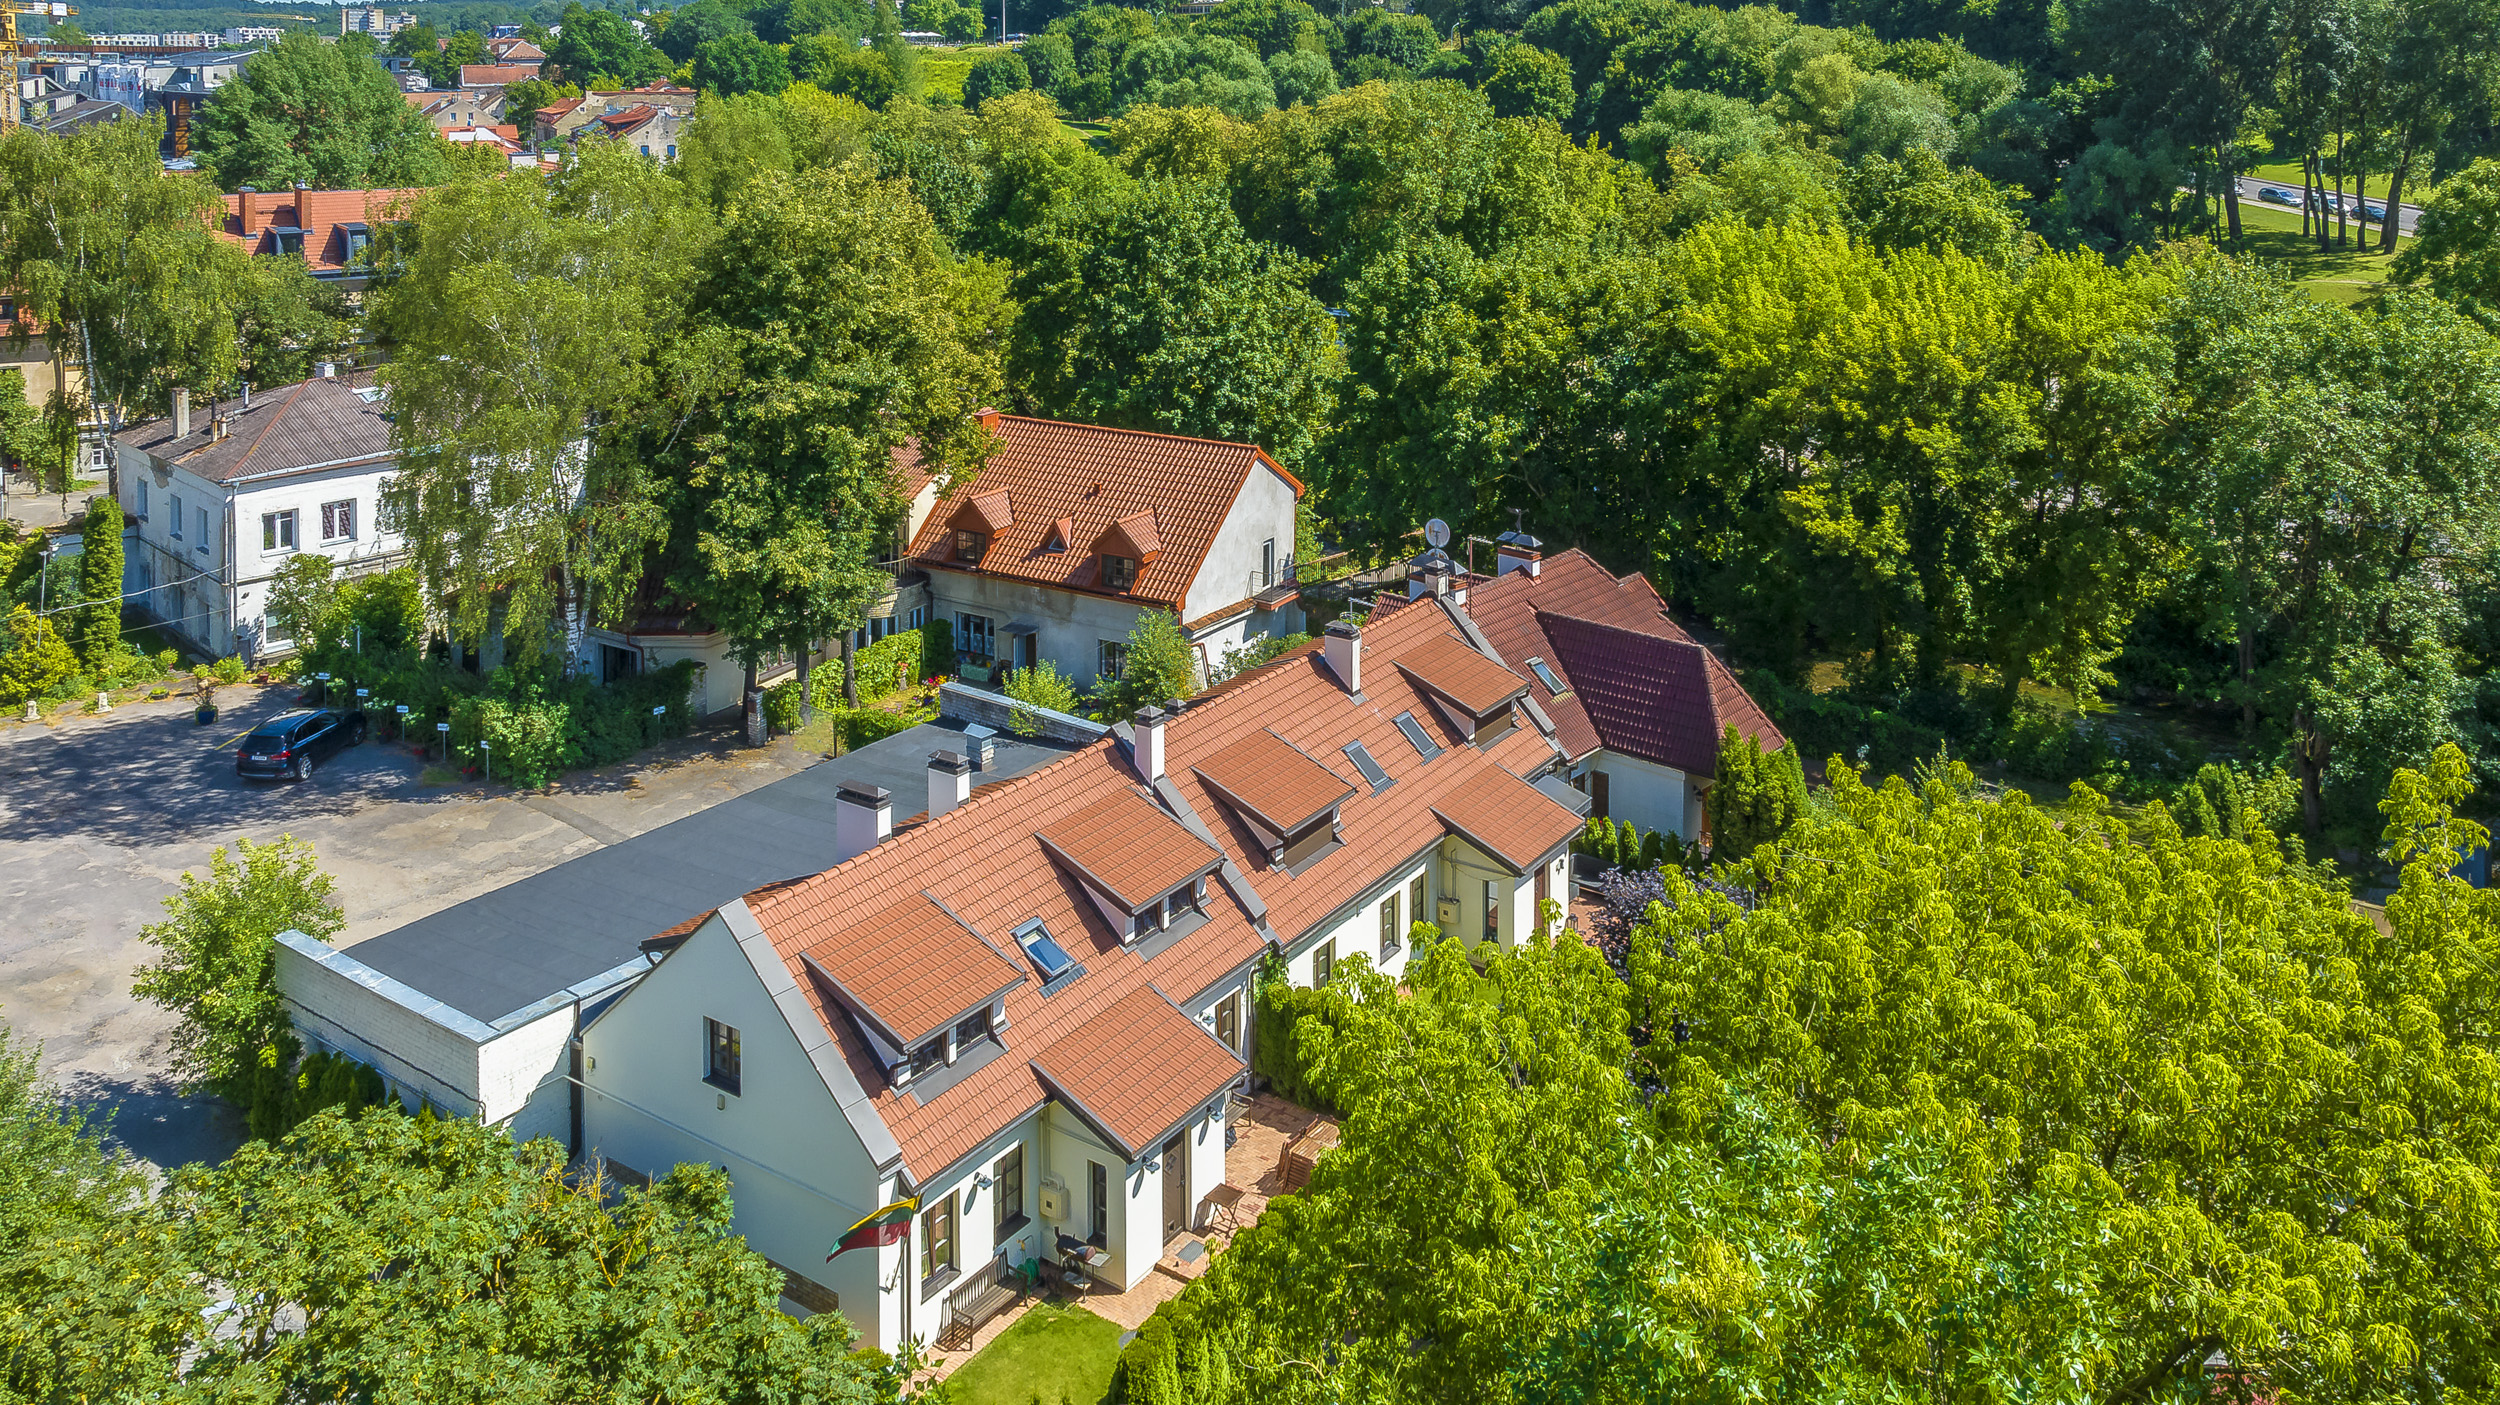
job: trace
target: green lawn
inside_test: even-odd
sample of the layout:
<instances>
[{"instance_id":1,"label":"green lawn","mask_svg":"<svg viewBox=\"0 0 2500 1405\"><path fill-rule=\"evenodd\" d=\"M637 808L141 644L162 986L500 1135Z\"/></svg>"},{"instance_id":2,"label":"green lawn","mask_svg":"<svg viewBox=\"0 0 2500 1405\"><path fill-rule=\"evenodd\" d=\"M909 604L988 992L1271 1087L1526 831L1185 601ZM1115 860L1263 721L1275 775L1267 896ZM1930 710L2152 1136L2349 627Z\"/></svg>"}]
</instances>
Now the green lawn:
<instances>
[{"instance_id":1,"label":"green lawn","mask_svg":"<svg viewBox=\"0 0 2500 1405\"><path fill-rule=\"evenodd\" d=\"M933 97L942 93L959 104L963 99L965 84L972 66L981 58L993 52L1013 52L995 44L949 48L932 47L920 50L920 70L926 92Z\"/></svg>"},{"instance_id":2,"label":"green lawn","mask_svg":"<svg viewBox=\"0 0 2500 1405\"><path fill-rule=\"evenodd\" d=\"M1084 1309L1046 1301L1036 1305L950 1377L947 1382L958 1405L1030 1405L1037 1399L1045 1405L1098 1405L1109 1394L1122 1328Z\"/></svg>"},{"instance_id":3,"label":"green lawn","mask_svg":"<svg viewBox=\"0 0 2500 1405\"><path fill-rule=\"evenodd\" d=\"M2375 296L2394 255L2375 252L2378 226L2366 226L2372 249L2365 251L2352 247L2319 252L2313 237L2301 233L2301 213L2243 200L2240 206L2244 238L2238 252L2287 265L2310 293L2321 300L2346 305L2362 302Z\"/></svg>"}]
</instances>

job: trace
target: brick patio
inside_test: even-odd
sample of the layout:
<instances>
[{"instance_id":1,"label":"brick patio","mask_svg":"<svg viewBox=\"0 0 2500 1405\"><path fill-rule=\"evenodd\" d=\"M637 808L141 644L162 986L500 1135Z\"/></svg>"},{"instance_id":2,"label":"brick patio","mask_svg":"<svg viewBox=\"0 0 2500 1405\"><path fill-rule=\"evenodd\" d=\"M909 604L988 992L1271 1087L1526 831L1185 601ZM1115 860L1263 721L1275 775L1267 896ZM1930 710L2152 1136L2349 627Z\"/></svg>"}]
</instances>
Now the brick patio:
<instances>
[{"instance_id":1,"label":"brick patio","mask_svg":"<svg viewBox=\"0 0 2500 1405\"><path fill-rule=\"evenodd\" d=\"M1254 1224L1271 1199L1284 1192L1278 1173L1285 1146L1313 1126L1332 1119L1274 1096L1262 1095L1246 1104L1234 1103L1235 1144L1225 1152L1226 1182L1245 1191L1236 1212L1242 1229ZM1124 1293L1102 1289L1058 1296L1062 1302L1074 1302L1132 1332L1138 1329L1157 1306L1175 1297L1206 1268L1228 1237L1221 1231L1176 1237L1155 1269ZM931 1353L935 1376L942 1378L975 1355L1022 1316L1029 1303L996 1316L977 1331L966 1349ZM1180 1255L1191 1243L1204 1244L1206 1252L1186 1261Z\"/></svg>"}]
</instances>

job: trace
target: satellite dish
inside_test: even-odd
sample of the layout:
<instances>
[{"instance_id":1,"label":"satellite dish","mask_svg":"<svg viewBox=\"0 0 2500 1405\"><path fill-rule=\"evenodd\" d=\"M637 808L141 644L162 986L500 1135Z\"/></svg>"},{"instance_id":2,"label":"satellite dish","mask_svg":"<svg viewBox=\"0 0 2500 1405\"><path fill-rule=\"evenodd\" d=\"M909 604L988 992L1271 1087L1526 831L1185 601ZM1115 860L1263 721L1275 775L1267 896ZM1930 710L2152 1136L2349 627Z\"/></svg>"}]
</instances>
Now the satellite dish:
<instances>
[{"instance_id":1,"label":"satellite dish","mask_svg":"<svg viewBox=\"0 0 2500 1405\"><path fill-rule=\"evenodd\" d=\"M1424 527L1424 536L1428 546L1435 548L1445 547L1450 540L1451 534L1447 523L1440 519L1434 518L1427 521Z\"/></svg>"}]
</instances>

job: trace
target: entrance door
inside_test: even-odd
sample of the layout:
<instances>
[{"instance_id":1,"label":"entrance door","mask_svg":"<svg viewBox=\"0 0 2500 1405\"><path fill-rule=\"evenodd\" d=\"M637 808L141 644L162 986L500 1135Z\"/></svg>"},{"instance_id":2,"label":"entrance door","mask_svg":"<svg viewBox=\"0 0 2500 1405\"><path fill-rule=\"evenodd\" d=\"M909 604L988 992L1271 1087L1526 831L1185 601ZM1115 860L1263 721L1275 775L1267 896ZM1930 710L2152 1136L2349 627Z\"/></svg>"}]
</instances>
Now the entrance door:
<instances>
[{"instance_id":1,"label":"entrance door","mask_svg":"<svg viewBox=\"0 0 2500 1405\"><path fill-rule=\"evenodd\" d=\"M1608 773L1601 772L1590 772L1591 813L1594 817L1603 818L1610 817L1610 786Z\"/></svg>"},{"instance_id":2,"label":"entrance door","mask_svg":"<svg viewBox=\"0 0 2500 1405\"><path fill-rule=\"evenodd\" d=\"M1167 1242L1190 1228L1188 1148L1188 1136L1185 1130L1167 1142L1162 1149L1161 1157L1164 1192L1164 1235Z\"/></svg>"}]
</instances>

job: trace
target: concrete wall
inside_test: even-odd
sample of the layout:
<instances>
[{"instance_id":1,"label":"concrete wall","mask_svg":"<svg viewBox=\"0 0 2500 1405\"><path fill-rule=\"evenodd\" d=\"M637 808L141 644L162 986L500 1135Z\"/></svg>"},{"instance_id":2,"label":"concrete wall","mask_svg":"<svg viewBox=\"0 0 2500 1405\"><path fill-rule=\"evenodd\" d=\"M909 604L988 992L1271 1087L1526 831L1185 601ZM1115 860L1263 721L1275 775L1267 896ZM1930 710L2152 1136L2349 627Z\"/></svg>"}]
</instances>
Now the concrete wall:
<instances>
[{"instance_id":1,"label":"concrete wall","mask_svg":"<svg viewBox=\"0 0 2500 1405\"><path fill-rule=\"evenodd\" d=\"M1003 733L1015 733L1019 711L1038 729L1038 735L1050 741L1079 746L1090 744L1109 730L1108 725L1047 708L1021 707L1003 695L951 681L941 686L941 715L949 719L986 725Z\"/></svg>"},{"instance_id":2,"label":"concrete wall","mask_svg":"<svg viewBox=\"0 0 2500 1405\"><path fill-rule=\"evenodd\" d=\"M346 1054L379 1070L400 1096L413 1103L421 1099L452 1115L475 1116L481 1112L479 1050L495 1034L491 1027L460 1014L298 932L281 933L274 951L274 981L296 1028L308 1045Z\"/></svg>"},{"instance_id":3,"label":"concrete wall","mask_svg":"<svg viewBox=\"0 0 2500 1405\"><path fill-rule=\"evenodd\" d=\"M879 1206L877 1170L722 919L716 914L584 1031L584 1144L597 1154L655 1178L682 1162L708 1162L728 1169L735 1194L734 1229L774 1262L796 1269L838 1295L847 1316L866 1333L874 1334L880 1256L857 1250L826 1264L824 1257L845 1230ZM704 1080L704 1018L710 1017L740 1030L742 1075L740 1092L729 1094ZM872 1344L892 1345L890 1334Z\"/></svg>"},{"instance_id":4,"label":"concrete wall","mask_svg":"<svg viewBox=\"0 0 2500 1405\"><path fill-rule=\"evenodd\" d=\"M1183 619L1196 620L1255 594L1251 577L1262 568L1263 544L1273 540L1280 571L1295 549L1295 495L1291 484L1262 463L1249 472L1193 581L1182 605Z\"/></svg>"},{"instance_id":5,"label":"concrete wall","mask_svg":"<svg viewBox=\"0 0 2500 1405\"><path fill-rule=\"evenodd\" d=\"M1114 598L1083 594L1032 584L935 568L929 572L930 617L946 620L953 629L961 612L987 616L1000 634L995 644L1004 663L1009 645L1002 632L1021 623L1037 627L1037 655L1054 663L1081 688L1091 686L1098 676L1099 645L1105 642L1125 642L1143 610L1156 608ZM965 645L960 630L954 638L959 652Z\"/></svg>"}]
</instances>

